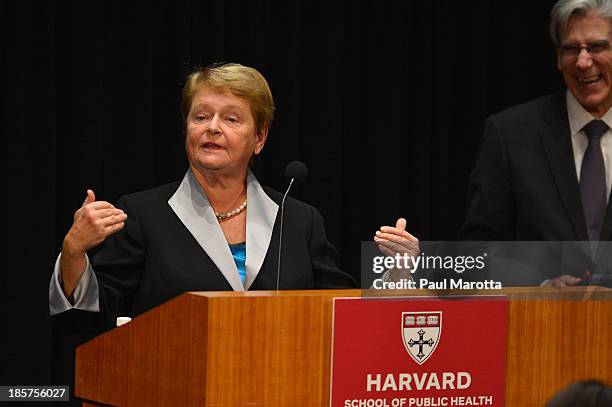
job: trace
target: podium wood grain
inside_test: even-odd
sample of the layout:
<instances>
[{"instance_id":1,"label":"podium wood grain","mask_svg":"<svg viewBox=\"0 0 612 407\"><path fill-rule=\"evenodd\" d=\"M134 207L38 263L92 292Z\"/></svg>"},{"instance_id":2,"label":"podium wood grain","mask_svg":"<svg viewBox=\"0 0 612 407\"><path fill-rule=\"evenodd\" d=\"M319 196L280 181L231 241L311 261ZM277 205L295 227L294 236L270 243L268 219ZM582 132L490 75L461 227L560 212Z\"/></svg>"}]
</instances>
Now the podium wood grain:
<instances>
[{"instance_id":1,"label":"podium wood grain","mask_svg":"<svg viewBox=\"0 0 612 407\"><path fill-rule=\"evenodd\" d=\"M325 290L321 291L248 292L244 293L220 292L186 293L77 348L76 395L99 405L136 406L146 405L169 406L329 406L333 298L362 296L362 290ZM507 347L506 406L541 406L554 392L574 380L592 378L612 381L612 306L612 290L581 288L566 289L506 289L501 292L509 297ZM420 291L368 292L371 296L444 295L457 293ZM473 294L498 295L500 291L490 290Z\"/></svg>"}]
</instances>

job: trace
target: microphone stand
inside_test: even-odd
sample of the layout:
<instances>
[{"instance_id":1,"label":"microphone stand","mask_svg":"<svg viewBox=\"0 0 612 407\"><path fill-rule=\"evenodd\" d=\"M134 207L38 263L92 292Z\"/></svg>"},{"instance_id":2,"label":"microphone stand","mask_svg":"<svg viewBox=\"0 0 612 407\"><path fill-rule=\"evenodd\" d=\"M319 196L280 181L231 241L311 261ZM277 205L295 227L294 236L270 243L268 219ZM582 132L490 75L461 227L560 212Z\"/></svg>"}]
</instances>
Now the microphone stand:
<instances>
[{"instance_id":1,"label":"microphone stand","mask_svg":"<svg viewBox=\"0 0 612 407\"><path fill-rule=\"evenodd\" d=\"M289 185L283 197L281 204L280 230L279 235L278 263L277 270L277 279L276 290L279 291L280 276L281 262L282 240L283 227L284 209L285 200L294 182L295 178L291 178Z\"/></svg>"}]
</instances>

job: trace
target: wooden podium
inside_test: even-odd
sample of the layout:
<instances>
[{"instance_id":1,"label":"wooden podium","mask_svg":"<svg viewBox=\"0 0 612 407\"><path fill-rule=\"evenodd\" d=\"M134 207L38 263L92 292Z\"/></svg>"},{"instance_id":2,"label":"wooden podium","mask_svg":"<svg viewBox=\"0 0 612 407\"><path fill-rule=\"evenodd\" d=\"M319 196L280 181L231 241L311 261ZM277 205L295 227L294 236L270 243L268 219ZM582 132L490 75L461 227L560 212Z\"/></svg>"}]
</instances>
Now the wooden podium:
<instances>
[{"instance_id":1,"label":"wooden podium","mask_svg":"<svg viewBox=\"0 0 612 407\"><path fill-rule=\"evenodd\" d=\"M334 297L355 297L367 294L361 290L205 292L187 293L141 315L127 324L107 332L80 346L77 350L75 394L85 400L84 405L140 406L329 406L332 321L332 301ZM565 289L515 288L474 292L478 295L507 295L509 300L506 372L506 406L541 406L556 391L575 380L590 379L612 380L612 290L593 287L573 287ZM422 290L400 291L368 291L367 296L440 296L454 293Z\"/></svg>"}]
</instances>

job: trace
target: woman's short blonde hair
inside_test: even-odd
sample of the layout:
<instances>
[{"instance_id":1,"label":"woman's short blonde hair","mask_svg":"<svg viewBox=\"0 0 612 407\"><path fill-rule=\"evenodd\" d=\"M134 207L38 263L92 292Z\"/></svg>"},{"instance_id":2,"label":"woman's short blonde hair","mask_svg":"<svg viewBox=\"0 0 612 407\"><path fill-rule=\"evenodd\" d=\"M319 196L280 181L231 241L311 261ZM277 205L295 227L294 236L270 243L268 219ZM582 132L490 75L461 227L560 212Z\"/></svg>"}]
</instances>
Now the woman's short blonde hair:
<instances>
[{"instance_id":1,"label":"woman's short blonde hair","mask_svg":"<svg viewBox=\"0 0 612 407\"><path fill-rule=\"evenodd\" d=\"M183 118L186 122L188 118L194 96L201 89L205 87L221 90L228 90L233 94L248 101L254 118L256 129L258 133L265 127L269 128L273 120L274 108L274 101L268 83L261 73L253 68L234 63L212 64L202 69L197 69L188 76L182 91L181 107Z\"/></svg>"}]
</instances>

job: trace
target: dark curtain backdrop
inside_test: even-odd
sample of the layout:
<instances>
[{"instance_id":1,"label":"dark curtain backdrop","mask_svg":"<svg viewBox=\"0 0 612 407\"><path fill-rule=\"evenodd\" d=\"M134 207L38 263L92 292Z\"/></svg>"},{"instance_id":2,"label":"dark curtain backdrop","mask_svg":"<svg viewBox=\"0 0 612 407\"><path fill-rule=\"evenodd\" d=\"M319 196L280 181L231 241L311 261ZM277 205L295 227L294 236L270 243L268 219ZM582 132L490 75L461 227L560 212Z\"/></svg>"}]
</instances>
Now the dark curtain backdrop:
<instances>
[{"instance_id":1,"label":"dark curtain backdrop","mask_svg":"<svg viewBox=\"0 0 612 407\"><path fill-rule=\"evenodd\" d=\"M99 200L115 201L120 195L156 186L182 177L187 168L179 109L180 91L185 76L194 67L220 61L238 62L258 68L269 81L278 108L266 148L254 168L262 183L284 190L284 166L293 159L303 160L309 167L309 177L294 195L320 209L325 219L329 237L341 254L341 266L358 277L360 241L370 240L378 227L405 215L409 230L422 240L453 239L464 217L466 182L477 152L484 118L495 111L563 88L555 63L555 54L547 34L548 14L553 1L356 1L338 5L328 1L275 2L173 1L160 0L148 2L99 1L0 1L0 131L4 145L4 224L8 226L2 274L2 319L7 333L2 336L0 384L50 384L51 339L47 300L49 277L63 237L88 188L94 189Z\"/></svg>"}]
</instances>

